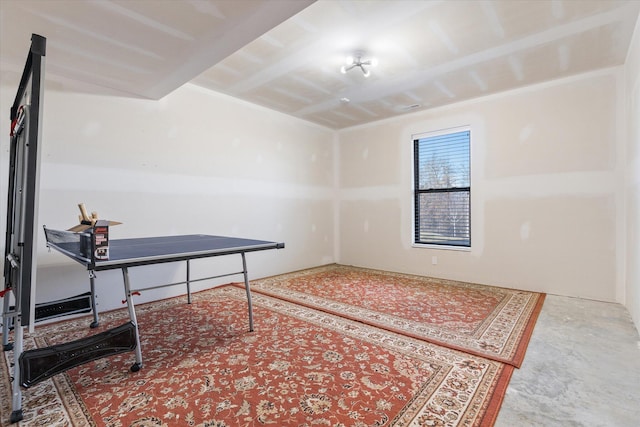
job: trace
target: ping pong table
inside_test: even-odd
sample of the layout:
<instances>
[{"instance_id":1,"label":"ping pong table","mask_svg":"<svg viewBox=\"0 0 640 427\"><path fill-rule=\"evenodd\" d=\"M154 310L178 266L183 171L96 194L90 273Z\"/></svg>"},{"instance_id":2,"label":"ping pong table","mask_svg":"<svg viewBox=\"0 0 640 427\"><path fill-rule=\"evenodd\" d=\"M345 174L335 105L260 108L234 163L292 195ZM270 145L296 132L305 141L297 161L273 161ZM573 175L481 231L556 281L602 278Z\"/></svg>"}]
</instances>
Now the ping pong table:
<instances>
[{"instance_id":1,"label":"ping pong table","mask_svg":"<svg viewBox=\"0 0 640 427\"><path fill-rule=\"evenodd\" d=\"M142 366L142 354L137 320L132 295L141 291L179 285L186 285L188 303L191 303L191 294L190 283L235 275L243 275L248 305L249 330L253 332L253 312L245 253L284 248L284 243L241 238L198 234L192 235L119 239L109 240L109 259L100 260L96 258L90 242L91 235L87 233L76 233L50 229L44 226L48 246L69 257L84 266L89 272L93 313L92 327L98 326L98 315L95 302L95 272L107 270L118 269L122 270L125 296L130 320L135 328L135 362L131 367L132 372L138 371ZM132 288L128 268L139 266L186 261L186 280L136 289ZM191 278L190 260L229 255L240 254L242 259L242 270L223 274L195 279Z\"/></svg>"}]
</instances>

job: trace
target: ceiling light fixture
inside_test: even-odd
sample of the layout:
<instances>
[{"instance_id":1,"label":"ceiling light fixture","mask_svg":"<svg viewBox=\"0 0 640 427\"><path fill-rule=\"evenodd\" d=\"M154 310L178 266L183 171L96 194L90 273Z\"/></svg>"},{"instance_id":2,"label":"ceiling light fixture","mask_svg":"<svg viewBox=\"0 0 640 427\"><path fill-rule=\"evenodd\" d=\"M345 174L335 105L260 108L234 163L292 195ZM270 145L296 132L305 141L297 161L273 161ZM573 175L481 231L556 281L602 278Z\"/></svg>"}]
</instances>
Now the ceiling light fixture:
<instances>
[{"instance_id":1,"label":"ceiling light fixture","mask_svg":"<svg viewBox=\"0 0 640 427\"><path fill-rule=\"evenodd\" d=\"M341 73L346 74L346 72L354 68L360 68L363 73L365 77L369 77L371 73L369 69L364 67L367 66L373 67L377 66L378 62L376 58L372 58L367 60L362 60L362 55L358 53L355 57L351 56L347 56L345 63L341 68Z\"/></svg>"}]
</instances>

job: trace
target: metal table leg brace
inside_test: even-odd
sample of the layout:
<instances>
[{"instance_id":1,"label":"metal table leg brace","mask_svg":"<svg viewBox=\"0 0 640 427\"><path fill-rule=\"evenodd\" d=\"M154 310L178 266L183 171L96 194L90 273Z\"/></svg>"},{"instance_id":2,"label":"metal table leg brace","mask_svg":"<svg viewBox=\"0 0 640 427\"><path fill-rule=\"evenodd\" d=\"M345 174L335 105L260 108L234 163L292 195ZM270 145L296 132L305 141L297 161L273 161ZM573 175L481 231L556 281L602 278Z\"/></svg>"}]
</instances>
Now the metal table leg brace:
<instances>
[{"instance_id":1,"label":"metal table leg brace","mask_svg":"<svg viewBox=\"0 0 640 427\"><path fill-rule=\"evenodd\" d=\"M122 267L123 279L127 306L129 317L135 328L135 339L136 343L135 354L135 362L130 368L133 373L142 369L143 363L138 322L133 301L133 294L140 291L178 285L182 284L186 284L187 288L188 303L191 304L191 290L190 286L191 282L206 280L241 274L243 275L244 283L246 292L248 307L249 331L253 332L254 328L253 323L253 316L252 301L245 252L241 253L242 261L242 271L197 279L191 279L189 259L187 260L186 281L138 289L132 289L131 287L129 275L127 267ZM92 295L95 291L94 274L90 274L92 290ZM94 313L94 324L98 324L97 309Z\"/></svg>"},{"instance_id":2,"label":"metal table leg brace","mask_svg":"<svg viewBox=\"0 0 640 427\"><path fill-rule=\"evenodd\" d=\"M136 372L140 370L142 366L142 355L140 343L140 337L138 324L132 297L132 292L130 286L129 276L127 267L123 267L122 270L123 275L126 299L129 316L131 321L135 327L135 339L136 343L135 354L136 361L130 368L132 372Z\"/></svg>"}]
</instances>

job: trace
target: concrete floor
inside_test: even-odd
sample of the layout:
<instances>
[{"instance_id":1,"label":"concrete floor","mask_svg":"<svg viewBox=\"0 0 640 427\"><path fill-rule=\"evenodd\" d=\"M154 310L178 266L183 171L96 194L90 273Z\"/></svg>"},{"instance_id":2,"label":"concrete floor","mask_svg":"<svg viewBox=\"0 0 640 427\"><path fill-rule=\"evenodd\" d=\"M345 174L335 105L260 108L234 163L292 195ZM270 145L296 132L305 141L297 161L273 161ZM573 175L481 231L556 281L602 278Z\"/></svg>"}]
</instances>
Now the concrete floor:
<instances>
[{"instance_id":1,"label":"concrete floor","mask_svg":"<svg viewBox=\"0 0 640 427\"><path fill-rule=\"evenodd\" d=\"M625 427L640 427L640 338L628 312L622 305L548 295L536 326L522 367L514 372L495 426L500 427L554 426Z\"/></svg>"}]
</instances>

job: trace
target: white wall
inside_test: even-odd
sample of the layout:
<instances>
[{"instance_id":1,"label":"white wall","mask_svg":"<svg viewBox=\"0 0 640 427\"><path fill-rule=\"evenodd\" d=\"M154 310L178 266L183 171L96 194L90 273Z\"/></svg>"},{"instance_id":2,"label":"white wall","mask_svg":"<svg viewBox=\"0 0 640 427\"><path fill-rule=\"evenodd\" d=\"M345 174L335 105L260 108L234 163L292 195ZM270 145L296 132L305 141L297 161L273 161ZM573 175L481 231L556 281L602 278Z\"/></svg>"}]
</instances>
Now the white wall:
<instances>
[{"instance_id":1,"label":"white wall","mask_svg":"<svg viewBox=\"0 0 640 427\"><path fill-rule=\"evenodd\" d=\"M544 84L443 108L340 131L340 263L524 289L610 301L624 301L624 229L621 225L624 195L622 189L624 161L617 155L623 139L621 133L623 80L620 67ZM470 124L472 135L472 249L468 251L412 248L412 135Z\"/></svg>"},{"instance_id":2,"label":"white wall","mask_svg":"<svg viewBox=\"0 0 640 427\"><path fill-rule=\"evenodd\" d=\"M188 85L157 102L118 96L71 93L53 88L46 91L39 223L63 229L75 224L79 201L105 218L124 222L111 230L113 238L164 234L205 233L242 236L287 242L286 250L249 254L250 277L255 278L334 262L610 301L626 302L637 324L640 317L640 189L640 162L638 34L626 68L610 69L336 132ZM472 129L472 251L452 251L412 247L412 134L469 124ZM58 253L48 253L40 235L38 301L45 301L86 291L87 273ZM102 272L98 279L101 310L119 307L123 296L120 272ZM182 267L158 266L132 270L134 281L143 285L182 277ZM0 197L6 201L7 137L0 145ZM0 88L0 111L8 112L16 88ZM181 288L144 293L138 302L181 293ZM0 116L1 129L8 130L8 113ZM195 270L216 272L212 268L196 265ZM237 261L220 259L221 265Z\"/></svg>"},{"instance_id":3,"label":"white wall","mask_svg":"<svg viewBox=\"0 0 640 427\"><path fill-rule=\"evenodd\" d=\"M78 202L84 202L89 211L97 211L101 218L123 222L110 230L112 238L193 233L217 234L286 242L286 249L247 254L251 279L334 262L334 133L327 129L187 84L159 101L45 90L39 222L53 228L64 229L77 224ZM57 252L47 253L42 232L39 236L38 301L47 301L87 291L87 273ZM120 271L98 272L98 292L101 310L120 307L123 296ZM166 265L132 269L133 281L144 285L182 279L184 266ZM2 138L2 215L5 219L8 138ZM180 287L143 293L139 302L185 292ZM16 88L3 88L0 109L8 114ZM238 256L219 258L216 262L233 271L241 270L241 260ZM195 272L221 273L201 261L193 265ZM2 114L3 136L8 128L8 118ZM218 282L242 281L241 275Z\"/></svg>"},{"instance_id":4,"label":"white wall","mask_svg":"<svg viewBox=\"0 0 640 427\"><path fill-rule=\"evenodd\" d=\"M626 79L625 84L628 138L626 148L627 169L626 180L626 226L627 230L626 267L626 282L627 306L634 320L636 327L640 332L640 18L637 23L634 35L625 66L625 73Z\"/></svg>"}]
</instances>

